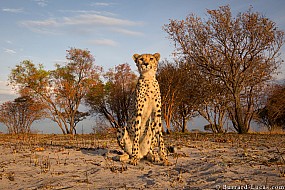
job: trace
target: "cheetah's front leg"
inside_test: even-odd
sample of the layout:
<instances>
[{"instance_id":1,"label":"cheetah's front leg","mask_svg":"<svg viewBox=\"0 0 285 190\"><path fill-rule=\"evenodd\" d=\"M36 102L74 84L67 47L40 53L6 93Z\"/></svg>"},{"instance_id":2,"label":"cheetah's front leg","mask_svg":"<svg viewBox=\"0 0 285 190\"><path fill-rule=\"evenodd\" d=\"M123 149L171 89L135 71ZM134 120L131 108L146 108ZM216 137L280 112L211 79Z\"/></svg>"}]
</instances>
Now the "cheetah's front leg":
<instances>
[{"instance_id":1,"label":"cheetah's front leg","mask_svg":"<svg viewBox=\"0 0 285 190\"><path fill-rule=\"evenodd\" d=\"M132 142L128 132L126 129L126 127L122 127L117 129L117 137L118 143L123 150L125 154L113 157L113 160L118 161L127 161L129 159L129 155L133 154L132 153Z\"/></svg>"},{"instance_id":2,"label":"cheetah's front leg","mask_svg":"<svg viewBox=\"0 0 285 190\"><path fill-rule=\"evenodd\" d=\"M155 121L153 130L155 131L154 134L154 142L157 141L159 149L159 156L161 160L162 160L164 165L168 166L172 164L168 161L168 160L165 146L162 133L162 126L161 115L160 106L157 106L157 109L155 113Z\"/></svg>"},{"instance_id":3,"label":"cheetah's front leg","mask_svg":"<svg viewBox=\"0 0 285 190\"><path fill-rule=\"evenodd\" d=\"M164 141L162 137L162 131L159 131L159 133L157 135L159 147L159 155L163 162L163 165L168 166L172 165L172 163L168 161L168 160L165 147Z\"/></svg>"},{"instance_id":4,"label":"cheetah's front leg","mask_svg":"<svg viewBox=\"0 0 285 190\"><path fill-rule=\"evenodd\" d=\"M132 157L130 163L130 164L134 165L134 166L138 164L140 158L139 157L139 147L140 131L140 126L141 118L142 117L138 116L135 121L134 127L135 131L135 135L133 143L132 152Z\"/></svg>"}]
</instances>

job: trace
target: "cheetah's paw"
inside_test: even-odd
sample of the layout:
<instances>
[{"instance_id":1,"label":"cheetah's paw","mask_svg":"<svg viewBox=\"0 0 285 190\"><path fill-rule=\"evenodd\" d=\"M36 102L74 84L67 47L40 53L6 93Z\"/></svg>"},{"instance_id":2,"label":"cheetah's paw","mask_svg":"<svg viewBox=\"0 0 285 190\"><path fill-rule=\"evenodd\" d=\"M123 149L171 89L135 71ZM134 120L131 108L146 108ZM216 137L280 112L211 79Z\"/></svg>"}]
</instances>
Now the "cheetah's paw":
<instances>
[{"instance_id":1,"label":"cheetah's paw","mask_svg":"<svg viewBox=\"0 0 285 190\"><path fill-rule=\"evenodd\" d=\"M137 165L139 160L137 158L133 157L132 156L130 163L132 165L136 166Z\"/></svg>"}]
</instances>

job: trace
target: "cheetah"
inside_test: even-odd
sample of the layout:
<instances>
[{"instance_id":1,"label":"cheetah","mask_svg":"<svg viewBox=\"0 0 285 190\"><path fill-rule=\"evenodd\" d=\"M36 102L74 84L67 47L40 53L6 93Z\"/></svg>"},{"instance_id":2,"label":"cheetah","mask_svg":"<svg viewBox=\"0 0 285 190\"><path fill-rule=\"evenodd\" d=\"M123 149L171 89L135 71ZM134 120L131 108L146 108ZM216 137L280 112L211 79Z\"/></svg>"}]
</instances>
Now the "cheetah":
<instances>
[{"instance_id":1,"label":"cheetah","mask_svg":"<svg viewBox=\"0 0 285 190\"><path fill-rule=\"evenodd\" d=\"M169 165L166 153L166 151L162 135L161 106L161 101L160 90L158 82L156 79L156 73L160 56L159 52L154 54L134 54L133 59L138 69L140 75L136 86L135 95L135 101L133 110L133 114L126 127L118 128L117 135L117 139L120 146L124 151L124 155L119 156L118 160L122 161L131 158L130 164L137 165L140 159L146 156L149 161L156 162L162 160L164 165ZM156 145L159 147L158 154L155 150Z\"/></svg>"}]
</instances>

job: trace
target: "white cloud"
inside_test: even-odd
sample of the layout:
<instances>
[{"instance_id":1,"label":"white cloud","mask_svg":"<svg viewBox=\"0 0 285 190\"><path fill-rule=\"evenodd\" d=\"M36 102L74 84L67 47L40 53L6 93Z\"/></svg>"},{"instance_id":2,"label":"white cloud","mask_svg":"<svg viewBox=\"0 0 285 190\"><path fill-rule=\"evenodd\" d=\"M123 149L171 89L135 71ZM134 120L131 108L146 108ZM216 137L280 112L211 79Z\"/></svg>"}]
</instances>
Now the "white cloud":
<instances>
[{"instance_id":1,"label":"white cloud","mask_svg":"<svg viewBox=\"0 0 285 190\"><path fill-rule=\"evenodd\" d=\"M10 54L16 54L16 51L11 49L5 48L4 47L4 52Z\"/></svg>"},{"instance_id":2,"label":"white cloud","mask_svg":"<svg viewBox=\"0 0 285 190\"><path fill-rule=\"evenodd\" d=\"M57 11L60 11L58 12L67 13L72 13L87 14L95 14L109 16L117 16L117 14L110 12L106 11L102 11L88 10L66 10L62 9Z\"/></svg>"},{"instance_id":3,"label":"white cloud","mask_svg":"<svg viewBox=\"0 0 285 190\"><path fill-rule=\"evenodd\" d=\"M135 36L140 36L145 35L141 32L138 32L130 30L119 28L114 28L113 31L116 32L123 33L121 34Z\"/></svg>"},{"instance_id":4,"label":"white cloud","mask_svg":"<svg viewBox=\"0 0 285 190\"><path fill-rule=\"evenodd\" d=\"M34 2L36 2L39 6L43 7L47 6L48 1L46 0L34 0Z\"/></svg>"},{"instance_id":5,"label":"white cloud","mask_svg":"<svg viewBox=\"0 0 285 190\"><path fill-rule=\"evenodd\" d=\"M88 14L100 14L103 12L92 10L68 10L60 9L62 10L58 10L58 12L67 13L73 13Z\"/></svg>"},{"instance_id":6,"label":"white cloud","mask_svg":"<svg viewBox=\"0 0 285 190\"><path fill-rule=\"evenodd\" d=\"M58 32L56 32L55 27L59 26L59 23L54 19L48 19L44 20L28 20L20 22L20 26L21 25L29 29L34 32L38 33L49 34L58 34Z\"/></svg>"},{"instance_id":7,"label":"white cloud","mask_svg":"<svg viewBox=\"0 0 285 190\"><path fill-rule=\"evenodd\" d=\"M13 42L9 40L4 41L8 44L13 44Z\"/></svg>"},{"instance_id":8,"label":"white cloud","mask_svg":"<svg viewBox=\"0 0 285 190\"><path fill-rule=\"evenodd\" d=\"M114 4L112 3L98 2L97 2L96 3L92 3L91 6L109 6Z\"/></svg>"},{"instance_id":9,"label":"white cloud","mask_svg":"<svg viewBox=\"0 0 285 190\"><path fill-rule=\"evenodd\" d=\"M116 18L112 17L104 16L96 14L83 14L78 16L72 17L65 17L63 23L69 25L92 25L111 26L134 26L141 25L144 23L140 22L136 22L129 20Z\"/></svg>"},{"instance_id":10,"label":"white cloud","mask_svg":"<svg viewBox=\"0 0 285 190\"><path fill-rule=\"evenodd\" d=\"M143 25L143 23L141 22L136 22L129 20L125 19L121 19L107 16L103 16L98 14L82 14L77 16L71 17L65 17L62 19L54 19L54 18L43 20L29 20L21 21L20 24L34 31L37 31L46 29L50 29L56 27L61 27L71 25L79 25L94 26L92 27L99 26L113 26L111 27L120 26L120 27L127 26L136 26ZM128 30L118 29L122 33L126 32Z\"/></svg>"},{"instance_id":11,"label":"white cloud","mask_svg":"<svg viewBox=\"0 0 285 190\"><path fill-rule=\"evenodd\" d=\"M98 39L96 40L92 40L87 43L97 45L111 46L114 47L118 45L117 42L114 41L110 39Z\"/></svg>"},{"instance_id":12,"label":"white cloud","mask_svg":"<svg viewBox=\"0 0 285 190\"><path fill-rule=\"evenodd\" d=\"M104 16L96 13L90 14L85 14L84 11L78 11L82 13L74 16L58 18L53 18L42 20L29 20L21 21L19 24L29 29L34 32L44 34L49 34L56 35L60 34L69 33L77 34L86 36L86 34L91 34L101 32L103 32L102 39L89 41L88 43L99 45L109 46L113 46L113 47L118 45L118 43L110 39L106 39L105 34L109 36L112 35L109 33L117 33L130 36L142 36L143 33L131 30L133 28L137 26L142 26L145 24L142 22L138 22L127 19L123 19L112 16Z\"/></svg>"},{"instance_id":13,"label":"white cloud","mask_svg":"<svg viewBox=\"0 0 285 190\"><path fill-rule=\"evenodd\" d=\"M38 21L34 20L35 21L31 20L21 22L22 25L29 27L45 27L56 26L58 24L56 20L54 19L45 19L47 20L42 20Z\"/></svg>"},{"instance_id":14,"label":"white cloud","mask_svg":"<svg viewBox=\"0 0 285 190\"><path fill-rule=\"evenodd\" d=\"M17 9L11 8L2 8L3 13L4 12L15 13L22 13L23 11L23 9L21 8Z\"/></svg>"}]
</instances>

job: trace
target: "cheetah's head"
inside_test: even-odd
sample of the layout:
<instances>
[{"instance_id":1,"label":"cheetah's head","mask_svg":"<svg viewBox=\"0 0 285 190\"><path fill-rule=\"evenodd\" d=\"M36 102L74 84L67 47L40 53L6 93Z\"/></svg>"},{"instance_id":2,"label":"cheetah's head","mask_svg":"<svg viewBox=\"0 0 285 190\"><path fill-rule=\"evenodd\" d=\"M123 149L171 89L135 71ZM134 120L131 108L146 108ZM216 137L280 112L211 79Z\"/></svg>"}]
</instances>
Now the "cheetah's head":
<instances>
[{"instance_id":1,"label":"cheetah's head","mask_svg":"<svg viewBox=\"0 0 285 190\"><path fill-rule=\"evenodd\" d=\"M137 66L139 71L140 75L145 77L150 76L155 76L155 74L157 70L158 62L160 58L160 54L158 53L154 53L156 54L144 54L138 55L140 54L135 54L133 55L133 59Z\"/></svg>"}]
</instances>

